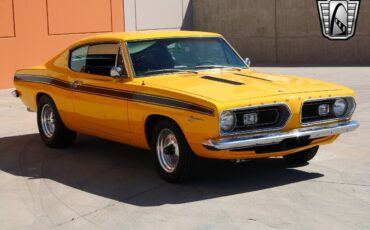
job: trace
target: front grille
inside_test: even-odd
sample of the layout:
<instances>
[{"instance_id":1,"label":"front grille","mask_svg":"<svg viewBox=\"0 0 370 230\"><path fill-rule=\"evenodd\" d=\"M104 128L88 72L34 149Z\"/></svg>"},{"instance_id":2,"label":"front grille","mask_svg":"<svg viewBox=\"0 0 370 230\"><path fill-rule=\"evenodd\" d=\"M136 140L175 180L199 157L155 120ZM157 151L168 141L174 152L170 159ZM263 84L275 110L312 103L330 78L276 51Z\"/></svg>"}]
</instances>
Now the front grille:
<instances>
[{"instance_id":1,"label":"front grille","mask_svg":"<svg viewBox=\"0 0 370 230\"><path fill-rule=\"evenodd\" d=\"M332 98L334 99L330 99L318 101L314 101L306 102L303 104L302 111L302 123L310 123L324 120L335 119L336 117L331 110L328 115L323 116L318 114L318 107L323 104L328 104L331 109L336 99Z\"/></svg>"},{"instance_id":2,"label":"front grille","mask_svg":"<svg viewBox=\"0 0 370 230\"><path fill-rule=\"evenodd\" d=\"M344 115L339 117L334 114L333 110L333 106L335 102L338 98L332 98L324 99L312 100L304 102L302 107L301 116L301 123L304 124L308 124L321 122L325 122L335 120L339 120L348 119L353 113L356 105L354 99L351 97L343 97L346 101L347 102L347 106L346 111ZM328 114L326 115L320 115L319 112L319 106L323 104L328 104L330 109Z\"/></svg>"},{"instance_id":3,"label":"front grille","mask_svg":"<svg viewBox=\"0 0 370 230\"><path fill-rule=\"evenodd\" d=\"M271 105L249 108L234 110L237 120L235 128L231 132L225 134L233 134L238 133L251 132L265 130L278 129L283 128L288 121L291 115L291 113L287 105L283 104L279 104L277 105ZM253 125L244 125L244 115L249 113L256 113L258 122Z\"/></svg>"}]
</instances>

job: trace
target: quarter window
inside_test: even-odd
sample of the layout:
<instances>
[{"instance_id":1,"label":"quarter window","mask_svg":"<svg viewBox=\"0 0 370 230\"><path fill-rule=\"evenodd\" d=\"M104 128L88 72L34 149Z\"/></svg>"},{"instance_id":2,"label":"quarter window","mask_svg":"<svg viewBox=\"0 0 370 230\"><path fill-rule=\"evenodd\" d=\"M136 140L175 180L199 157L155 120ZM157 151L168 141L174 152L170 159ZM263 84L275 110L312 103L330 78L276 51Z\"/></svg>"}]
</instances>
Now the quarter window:
<instances>
[{"instance_id":1,"label":"quarter window","mask_svg":"<svg viewBox=\"0 0 370 230\"><path fill-rule=\"evenodd\" d=\"M74 50L71 55L70 66L71 69L78 72L84 72L86 64L88 48L88 46L84 46Z\"/></svg>"},{"instance_id":2,"label":"quarter window","mask_svg":"<svg viewBox=\"0 0 370 230\"><path fill-rule=\"evenodd\" d=\"M124 61L119 43L105 43L103 44L95 44L83 46L72 51L70 61L70 68L75 71L80 72L98 75L110 76L110 72L113 67L118 66L124 70L122 75L127 75L125 70Z\"/></svg>"}]
</instances>

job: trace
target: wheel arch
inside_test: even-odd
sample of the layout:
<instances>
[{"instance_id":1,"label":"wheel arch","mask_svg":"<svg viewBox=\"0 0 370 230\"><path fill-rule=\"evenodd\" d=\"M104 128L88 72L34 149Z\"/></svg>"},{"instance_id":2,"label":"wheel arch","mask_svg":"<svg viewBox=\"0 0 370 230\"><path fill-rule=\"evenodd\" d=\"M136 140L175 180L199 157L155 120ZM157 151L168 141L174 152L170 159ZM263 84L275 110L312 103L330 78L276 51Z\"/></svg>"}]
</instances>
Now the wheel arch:
<instances>
[{"instance_id":1,"label":"wheel arch","mask_svg":"<svg viewBox=\"0 0 370 230\"><path fill-rule=\"evenodd\" d=\"M38 107L38 103L40 99L42 96L46 96L50 98L54 104L55 106L58 110L59 112L59 106L58 106L56 101L51 94L43 91L41 91L37 93L36 96L36 107L37 105L36 109Z\"/></svg>"},{"instance_id":2,"label":"wheel arch","mask_svg":"<svg viewBox=\"0 0 370 230\"><path fill-rule=\"evenodd\" d=\"M179 127L180 131L184 134L178 122L170 117L162 114L150 114L150 115L146 117L145 122L145 126L144 124L146 143L147 141L148 146L150 146L150 143L155 125L160 121L165 119L169 120L173 122Z\"/></svg>"},{"instance_id":3,"label":"wheel arch","mask_svg":"<svg viewBox=\"0 0 370 230\"><path fill-rule=\"evenodd\" d=\"M42 96L47 96L53 100L53 101L55 105L55 101L54 100L48 93L44 92L38 92L36 95L36 105L37 105L39 101Z\"/></svg>"}]
</instances>

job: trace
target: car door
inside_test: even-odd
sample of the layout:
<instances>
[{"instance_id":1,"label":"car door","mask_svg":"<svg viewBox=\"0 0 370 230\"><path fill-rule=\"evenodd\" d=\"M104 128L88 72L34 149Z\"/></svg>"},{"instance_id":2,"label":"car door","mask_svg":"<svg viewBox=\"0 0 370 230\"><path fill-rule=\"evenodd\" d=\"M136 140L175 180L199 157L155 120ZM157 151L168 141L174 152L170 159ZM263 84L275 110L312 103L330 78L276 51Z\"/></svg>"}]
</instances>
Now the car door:
<instances>
[{"instance_id":1,"label":"car door","mask_svg":"<svg viewBox=\"0 0 370 230\"><path fill-rule=\"evenodd\" d=\"M114 42L108 42L92 44L88 44L78 47L70 52L70 59L69 63L70 69L70 81L73 92L73 101L74 113L78 131L88 134L122 142L128 142L130 137L129 132L127 109L127 101L122 99L121 95L123 86L129 79L123 76L119 77L110 77L111 69L118 66L123 70L121 74L127 76L125 69L124 60L122 56L122 51L121 42Z\"/></svg>"}]
</instances>

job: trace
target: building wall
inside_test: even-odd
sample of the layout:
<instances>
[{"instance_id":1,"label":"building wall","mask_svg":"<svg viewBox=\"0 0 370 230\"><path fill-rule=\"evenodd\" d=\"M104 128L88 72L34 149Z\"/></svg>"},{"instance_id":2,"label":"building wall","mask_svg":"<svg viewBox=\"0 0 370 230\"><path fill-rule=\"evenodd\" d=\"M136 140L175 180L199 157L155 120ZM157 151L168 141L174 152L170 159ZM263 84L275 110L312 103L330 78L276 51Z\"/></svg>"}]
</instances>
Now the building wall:
<instances>
[{"instance_id":1,"label":"building wall","mask_svg":"<svg viewBox=\"0 0 370 230\"><path fill-rule=\"evenodd\" d=\"M50 58L78 39L91 34L105 32L124 31L123 6L122 0L31 0L0 0L0 88L8 88L13 86L12 82L15 70L44 63Z\"/></svg>"},{"instance_id":2,"label":"building wall","mask_svg":"<svg viewBox=\"0 0 370 230\"><path fill-rule=\"evenodd\" d=\"M294 65L370 65L370 1L361 1L361 4L355 37L347 41L332 41L322 36L318 12L315 0L202 0L192 0L193 30L212 31L222 33L237 49L242 55L250 57L253 63L270 65L271 64Z\"/></svg>"},{"instance_id":3,"label":"building wall","mask_svg":"<svg viewBox=\"0 0 370 230\"><path fill-rule=\"evenodd\" d=\"M192 20L191 11L189 4L190 0L124 0L125 16L125 25L126 31L154 30L163 29L175 30L182 29L191 29Z\"/></svg>"},{"instance_id":4,"label":"building wall","mask_svg":"<svg viewBox=\"0 0 370 230\"><path fill-rule=\"evenodd\" d=\"M370 1L362 1L358 19L356 35L348 41L330 41L322 36L317 8L315 0L173 0L20 0L0 0L0 88L12 87L12 81L15 70L43 63L70 44L82 37L96 33L122 31L152 30L161 29L177 29L211 31L222 33L244 57L250 57L255 64L310 65L370 65Z\"/></svg>"}]
</instances>

